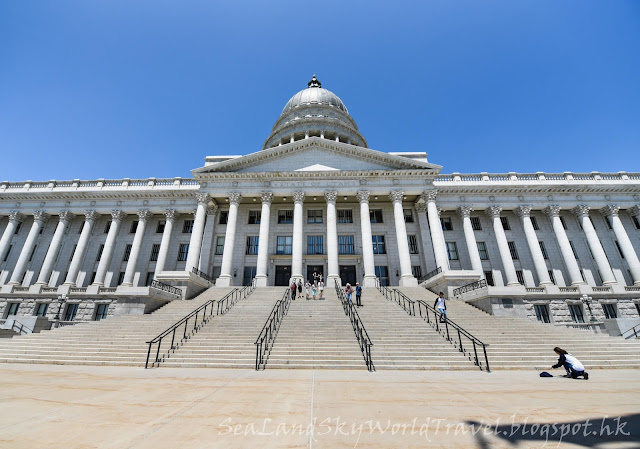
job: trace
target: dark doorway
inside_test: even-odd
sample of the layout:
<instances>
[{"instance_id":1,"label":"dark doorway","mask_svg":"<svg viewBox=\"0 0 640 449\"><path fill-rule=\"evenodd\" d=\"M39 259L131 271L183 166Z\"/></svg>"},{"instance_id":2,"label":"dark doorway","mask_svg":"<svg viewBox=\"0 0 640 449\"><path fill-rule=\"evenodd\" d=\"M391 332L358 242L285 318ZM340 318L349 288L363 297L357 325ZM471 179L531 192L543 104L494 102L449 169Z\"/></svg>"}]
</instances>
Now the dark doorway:
<instances>
[{"instance_id":1,"label":"dark doorway","mask_svg":"<svg viewBox=\"0 0 640 449\"><path fill-rule=\"evenodd\" d=\"M340 266L340 274L341 282L343 286L347 283L352 284L350 285L355 285L356 281L356 266L350 265L348 266Z\"/></svg>"},{"instance_id":2,"label":"dark doorway","mask_svg":"<svg viewBox=\"0 0 640 449\"><path fill-rule=\"evenodd\" d=\"M306 280L309 280L313 284L314 280L319 281L321 275L324 282L324 271L323 273L324 268L323 265L307 265L307 275ZM315 280L314 277L314 272L315 274Z\"/></svg>"},{"instance_id":3,"label":"dark doorway","mask_svg":"<svg viewBox=\"0 0 640 449\"><path fill-rule=\"evenodd\" d=\"M289 281L291 277L291 266L284 266L276 265L275 286L289 286Z\"/></svg>"}]
</instances>

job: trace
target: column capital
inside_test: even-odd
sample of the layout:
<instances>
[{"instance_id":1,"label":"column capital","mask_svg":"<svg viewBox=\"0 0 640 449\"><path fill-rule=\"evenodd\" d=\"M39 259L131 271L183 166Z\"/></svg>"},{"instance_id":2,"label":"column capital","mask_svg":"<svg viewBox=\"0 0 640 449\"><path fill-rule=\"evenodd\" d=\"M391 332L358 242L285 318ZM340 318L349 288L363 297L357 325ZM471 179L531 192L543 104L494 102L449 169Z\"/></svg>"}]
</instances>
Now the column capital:
<instances>
[{"instance_id":1,"label":"column capital","mask_svg":"<svg viewBox=\"0 0 640 449\"><path fill-rule=\"evenodd\" d=\"M488 215L492 218L499 218L502 211L502 207L500 206L491 206L486 209L485 212Z\"/></svg>"},{"instance_id":2,"label":"column capital","mask_svg":"<svg viewBox=\"0 0 640 449\"><path fill-rule=\"evenodd\" d=\"M15 211L10 211L9 216L9 220L12 221L16 221L21 222L24 220L24 216L21 212L17 211L13 210Z\"/></svg>"},{"instance_id":3,"label":"column capital","mask_svg":"<svg viewBox=\"0 0 640 449\"><path fill-rule=\"evenodd\" d=\"M435 202L436 200L437 194L437 190L425 190L421 195L420 197L426 202Z\"/></svg>"},{"instance_id":4,"label":"column capital","mask_svg":"<svg viewBox=\"0 0 640 449\"><path fill-rule=\"evenodd\" d=\"M514 209L514 213L521 218L525 218L530 217L531 209L532 211L532 206L530 205L522 205Z\"/></svg>"},{"instance_id":5,"label":"column capital","mask_svg":"<svg viewBox=\"0 0 640 449\"><path fill-rule=\"evenodd\" d=\"M356 196L360 204L361 203L369 203L370 192L368 191L362 190L357 192Z\"/></svg>"},{"instance_id":6,"label":"column capital","mask_svg":"<svg viewBox=\"0 0 640 449\"><path fill-rule=\"evenodd\" d=\"M94 210L86 210L85 213L85 221L95 221L101 216Z\"/></svg>"},{"instance_id":7,"label":"column capital","mask_svg":"<svg viewBox=\"0 0 640 449\"><path fill-rule=\"evenodd\" d=\"M209 215L216 215L217 212L219 208L217 204L213 203L213 204L208 205L206 213Z\"/></svg>"},{"instance_id":8,"label":"column capital","mask_svg":"<svg viewBox=\"0 0 640 449\"><path fill-rule=\"evenodd\" d=\"M74 214L67 210L61 210L59 213L59 221L68 223L74 218Z\"/></svg>"},{"instance_id":9,"label":"column capital","mask_svg":"<svg viewBox=\"0 0 640 449\"><path fill-rule=\"evenodd\" d=\"M232 204L238 205L242 199L242 197L241 193L237 192L232 192L228 194L229 203Z\"/></svg>"},{"instance_id":10,"label":"column capital","mask_svg":"<svg viewBox=\"0 0 640 449\"><path fill-rule=\"evenodd\" d=\"M440 217L444 209L443 208L438 206L437 208L436 206L436 209L438 217Z\"/></svg>"},{"instance_id":11,"label":"column capital","mask_svg":"<svg viewBox=\"0 0 640 449\"><path fill-rule=\"evenodd\" d=\"M179 213L174 209L166 209L164 212L164 214L166 218L166 220L170 221L174 221L179 215Z\"/></svg>"},{"instance_id":12,"label":"column capital","mask_svg":"<svg viewBox=\"0 0 640 449\"><path fill-rule=\"evenodd\" d=\"M329 191L329 190L324 192L325 199L327 203L334 203L335 205L337 198L337 191L333 190Z\"/></svg>"},{"instance_id":13,"label":"column capital","mask_svg":"<svg viewBox=\"0 0 640 449\"><path fill-rule=\"evenodd\" d=\"M141 209L137 211L137 214L140 222L146 222L152 215L152 213L147 209Z\"/></svg>"},{"instance_id":14,"label":"column capital","mask_svg":"<svg viewBox=\"0 0 640 449\"><path fill-rule=\"evenodd\" d=\"M404 192L399 190L395 190L390 192L390 195L389 195L393 203L399 202L401 204L404 197Z\"/></svg>"},{"instance_id":15,"label":"column capital","mask_svg":"<svg viewBox=\"0 0 640 449\"><path fill-rule=\"evenodd\" d=\"M211 198L209 194L204 192L197 192L195 195L196 199L198 204L202 204L206 205L209 201Z\"/></svg>"},{"instance_id":16,"label":"column capital","mask_svg":"<svg viewBox=\"0 0 640 449\"><path fill-rule=\"evenodd\" d=\"M48 221L49 217L49 215L44 211L35 211L34 214L34 221L39 221L43 223L45 223Z\"/></svg>"},{"instance_id":17,"label":"column capital","mask_svg":"<svg viewBox=\"0 0 640 449\"><path fill-rule=\"evenodd\" d=\"M466 218L470 217L470 212L474 211L473 207L466 205L461 205L457 210L458 213L461 217Z\"/></svg>"},{"instance_id":18,"label":"column capital","mask_svg":"<svg viewBox=\"0 0 640 449\"><path fill-rule=\"evenodd\" d=\"M261 193L261 200L263 204L271 204L273 200L274 196L273 192L269 191L264 191L262 192Z\"/></svg>"},{"instance_id":19,"label":"column capital","mask_svg":"<svg viewBox=\"0 0 640 449\"><path fill-rule=\"evenodd\" d=\"M293 197L294 203L303 203L305 195L306 194L302 191L294 191L292 195Z\"/></svg>"},{"instance_id":20,"label":"column capital","mask_svg":"<svg viewBox=\"0 0 640 449\"><path fill-rule=\"evenodd\" d=\"M600 213L606 217L617 216L619 211L620 207L616 205L608 205L600 209Z\"/></svg>"},{"instance_id":21,"label":"column capital","mask_svg":"<svg viewBox=\"0 0 640 449\"><path fill-rule=\"evenodd\" d=\"M427 207L426 203L422 202L415 202L415 205L414 203L417 212L420 213L424 213L427 211Z\"/></svg>"},{"instance_id":22,"label":"column capital","mask_svg":"<svg viewBox=\"0 0 640 449\"><path fill-rule=\"evenodd\" d=\"M112 210L111 213L112 221L120 223L123 220L125 216L124 212L121 210Z\"/></svg>"},{"instance_id":23,"label":"column capital","mask_svg":"<svg viewBox=\"0 0 640 449\"><path fill-rule=\"evenodd\" d=\"M559 216L560 210L561 212L561 207L558 205L550 205L543 209L544 213L550 217L551 218Z\"/></svg>"},{"instance_id":24,"label":"column capital","mask_svg":"<svg viewBox=\"0 0 640 449\"><path fill-rule=\"evenodd\" d=\"M636 217L640 216L640 206L636 205L629 209L628 211L632 216L636 216Z\"/></svg>"},{"instance_id":25,"label":"column capital","mask_svg":"<svg viewBox=\"0 0 640 449\"><path fill-rule=\"evenodd\" d=\"M590 207L586 205L578 205L572 209L572 211L576 216L581 217L587 216L588 218Z\"/></svg>"}]
</instances>

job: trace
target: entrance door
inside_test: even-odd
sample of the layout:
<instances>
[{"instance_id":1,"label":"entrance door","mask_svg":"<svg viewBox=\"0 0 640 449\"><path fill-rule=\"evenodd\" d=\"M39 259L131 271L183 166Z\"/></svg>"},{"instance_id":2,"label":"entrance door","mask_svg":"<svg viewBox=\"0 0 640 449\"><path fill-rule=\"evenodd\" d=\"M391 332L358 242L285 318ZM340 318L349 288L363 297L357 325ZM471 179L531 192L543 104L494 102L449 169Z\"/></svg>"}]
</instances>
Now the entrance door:
<instances>
[{"instance_id":1,"label":"entrance door","mask_svg":"<svg viewBox=\"0 0 640 449\"><path fill-rule=\"evenodd\" d=\"M319 281L321 275L324 282L324 266L322 265L307 265L307 275L306 280L309 280L312 284L315 280ZM314 279L314 275L315 273L315 277Z\"/></svg>"},{"instance_id":2,"label":"entrance door","mask_svg":"<svg viewBox=\"0 0 640 449\"><path fill-rule=\"evenodd\" d=\"M346 266L340 266L340 274L341 282L343 286L347 283L352 284L350 285L355 285L356 281L356 266L352 265Z\"/></svg>"},{"instance_id":3,"label":"entrance door","mask_svg":"<svg viewBox=\"0 0 640 449\"><path fill-rule=\"evenodd\" d=\"M276 265L275 270L276 268L275 277L275 286L288 286L291 275L291 266L286 266Z\"/></svg>"}]
</instances>

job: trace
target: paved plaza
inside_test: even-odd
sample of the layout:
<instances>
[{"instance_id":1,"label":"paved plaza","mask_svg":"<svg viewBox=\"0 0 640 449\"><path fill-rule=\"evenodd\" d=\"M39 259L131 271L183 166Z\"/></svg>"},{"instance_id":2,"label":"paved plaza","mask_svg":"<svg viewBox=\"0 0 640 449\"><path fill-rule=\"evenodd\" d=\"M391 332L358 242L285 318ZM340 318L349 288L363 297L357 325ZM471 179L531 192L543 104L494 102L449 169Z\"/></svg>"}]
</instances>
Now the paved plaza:
<instances>
[{"instance_id":1,"label":"paved plaza","mask_svg":"<svg viewBox=\"0 0 640 449\"><path fill-rule=\"evenodd\" d=\"M276 370L162 369L144 370L140 368L1 364L0 371L3 387L0 397L0 448L154 448L310 447L318 448L361 447L478 447L579 447L640 448L640 370L593 370L588 381L559 378L540 379L535 371L504 371L491 373L462 371L394 371L376 372L337 370Z\"/></svg>"}]
</instances>

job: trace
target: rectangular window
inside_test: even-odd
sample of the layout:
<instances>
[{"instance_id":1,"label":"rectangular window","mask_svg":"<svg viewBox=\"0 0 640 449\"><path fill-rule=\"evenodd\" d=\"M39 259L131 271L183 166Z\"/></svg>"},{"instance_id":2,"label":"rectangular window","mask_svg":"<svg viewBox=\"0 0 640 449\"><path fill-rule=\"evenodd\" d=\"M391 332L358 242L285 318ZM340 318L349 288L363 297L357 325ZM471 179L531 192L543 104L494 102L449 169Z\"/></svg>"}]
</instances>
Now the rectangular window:
<instances>
[{"instance_id":1,"label":"rectangular window","mask_svg":"<svg viewBox=\"0 0 640 449\"><path fill-rule=\"evenodd\" d=\"M515 242L509 240L508 245L512 259L514 260L518 260L519 258Z\"/></svg>"},{"instance_id":2,"label":"rectangular window","mask_svg":"<svg viewBox=\"0 0 640 449\"><path fill-rule=\"evenodd\" d=\"M584 323L584 316L582 306L578 304L569 304L569 309L571 318L573 322L578 323Z\"/></svg>"},{"instance_id":3,"label":"rectangular window","mask_svg":"<svg viewBox=\"0 0 640 449\"><path fill-rule=\"evenodd\" d=\"M37 249L37 245L34 245L33 249L32 250L29 258L29 262L31 262Z\"/></svg>"},{"instance_id":4,"label":"rectangular window","mask_svg":"<svg viewBox=\"0 0 640 449\"><path fill-rule=\"evenodd\" d=\"M276 255L292 255L292 236L277 236Z\"/></svg>"},{"instance_id":5,"label":"rectangular window","mask_svg":"<svg viewBox=\"0 0 640 449\"><path fill-rule=\"evenodd\" d=\"M479 254L481 260L489 260L489 257L487 249L486 244L485 242L477 242L477 246Z\"/></svg>"},{"instance_id":6,"label":"rectangular window","mask_svg":"<svg viewBox=\"0 0 640 449\"><path fill-rule=\"evenodd\" d=\"M555 286L556 283L555 278L553 270L548 270L548 274L551 281Z\"/></svg>"},{"instance_id":7,"label":"rectangular window","mask_svg":"<svg viewBox=\"0 0 640 449\"><path fill-rule=\"evenodd\" d=\"M375 276L380 279L380 281L381 285L386 286L390 285L389 284L389 280L388 267L386 266L375 266Z\"/></svg>"},{"instance_id":8,"label":"rectangular window","mask_svg":"<svg viewBox=\"0 0 640 449\"><path fill-rule=\"evenodd\" d=\"M247 286L251 284L251 282L256 275L257 270L257 266L246 266L244 267L243 280L243 286Z\"/></svg>"},{"instance_id":9,"label":"rectangular window","mask_svg":"<svg viewBox=\"0 0 640 449\"><path fill-rule=\"evenodd\" d=\"M623 260L625 258L620 246L619 242L616 239L615 244L616 246L620 256Z\"/></svg>"},{"instance_id":10,"label":"rectangular window","mask_svg":"<svg viewBox=\"0 0 640 449\"><path fill-rule=\"evenodd\" d=\"M524 281L523 271L521 270L516 270L517 279L518 281L521 285L525 285L525 279Z\"/></svg>"},{"instance_id":11,"label":"rectangular window","mask_svg":"<svg viewBox=\"0 0 640 449\"><path fill-rule=\"evenodd\" d=\"M223 224L226 225L228 221L228 211L220 211L219 220L219 224Z\"/></svg>"},{"instance_id":12,"label":"rectangular window","mask_svg":"<svg viewBox=\"0 0 640 449\"><path fill-rule=\"evenodd\" d=\"M373 223L383 223L383 219L382 210L380 209L371 209L370 212L370 222Z\"/></svg>"},{"instance_id":13,"label":"rectangular window","mask_svg":"<svg viewBox=\"0 0 640 449\"><path fill-rule=\"evenodd\" d=\"M446 242L447 252L449 261L450 260L459 260L459 259L456 242Z\"/></svg>"},{"instance_id":14,"label":"rectangular window","mask_svg":"<svg viewBox=\"0 0 640 449\"><path fill-rule=\"evenodd\" d=\"M374 254L386 254L385 236L383 235L373 235L372 238L373 250Z\"/></svg>"},{"instance_id":15,"label":"rectangular window","mask_svg":"<svg viewBox=\"0 0 640 449\"><path fill-rule=\"evenodd\" d=\"M278 210L278 224L292 224L293 222L293 210Z\"/></svg>"},{"instance_id":16,"label":"rectangular window","mask_svg":"<svg viewBox=\"0 0 640 449\"><path fill-rule=\"evenodd\" d=\"M130 253L132 248L132 244L127 244L123 255L123 261L128 261L130 256Z\"/></svg>"},{"instance_id":17,"label":"rectangular window","mask_svg":"<svg viewBox=\"0 0 640 449\"><path fill-rule=\"evenodd\" d=\"M414 221L413 213L412 209L403 209L403 211L405 223L413 223Z\"/></svg>"},{"instance_id":18,"label":"rectangular window","mask_svg":"<svg viewBox=\"0 0 640 449\"><path fill-rule=\"evenodd\" d=\"M539 241L539 243L540 249L544 259L549 259L548 254L547 252L543 241Z\"/></svg>"},{"instance_id":19,"label":"rectangular window","mask_svg":"<svg viewBox=\"0 0 640 449\"><path fill-rule=\"evenodd\" d=\"M100 244L97 255L96 260L96 261L100 261L101 259L102 254L104 249L104 244Z\"/></svg>"},{"instance_id":20,"label":"rectangular window","mask_svg":"<svg viewBox=\"0 0 640 449\"><path fill-rule=\"evenodd\" d=\"M49 304L47 303L38 303L36 307L36 316L42 316L42 317L46 316L48 309Z\"/></svg>"},{"instance_id":21,"label":"rectangular window","mask_svg":"<svg viewBox=\"0 0 640 449\"><path fill-rule=\"evenodd\" d=\"M14 234L15 235L17 235L19 232L21 228L22 224L22 222L18 222L15 229ZM82 229L82 226L81 227Z\"/></svg>"},{"instance_id":22,"label":"rectangular window","mask_svg":"<svg viewBox=\"0 0 640 449\"><path fill-rule=\"evenodd\" d=\"M501 222L504 230L511 230L509 221L507 217L500 217Z\"/></svg>"},{"instance_id":23,"label":"rectangular window","mask_svg":"<svg viewBox=\"0 0 640 449\"><path fill-rule=\"evenodd\" d=\"M157 225L156 229L156 233L160 234L164 233L164 231L166 224L166 220L160 220Z\"/></svg>"},{"instance_id":24,"label":"rectangular window","mask_svg":"<svg viewBox=\"0 0 640 449\"><path fill-rule=\"evenodd\" d=\"M530 217L531 222L534 230L538 230L540 229L537 221L536 217Z\"/></svg>"},{"instance_id":25,"label":"rectangular window","mask_svg":"<svg viewBox=\"0 0 640 449\"><path fill-rule=\"evenodd\" d=\"M259 210L249 210L248 224L260 224L261 220L261 211Z\"/></svg>"},{"instance_id":26,"label":"rectangular window","mask_svg":"<svg viewBox=\"0 0 640 449\"><path fill-rule=\"evenodd\" d=\"M192 233L194 224L194 220L184 220L183 224L182 231L183 234Z\"/></svg>"},{"instance_id":27,"label":"rectangular window","mask_svg":"<svg viewBox=\"0 0 640 449\"><path fill-rule=\"evenodd\" d=\"M17 314L19 307L19 303L9 303L7 307L7 317L17 315Z\"/></svg>"},{"instance_id":28,"label":"rectangular window","mask_svg":"<svg viewBox=\"0 0 640 449\"><path fill-rule=\"evenodd\" d=\"M160 247L160 244L154 244L153 243L150 257L150 261L157 261L158 259Z\"/></svg>"},{"instance_id":29,"label":"rectangular window","mask_svg":"<svg viewBox=\"0 0 640 449\"><path fill-rule=\"evenodd\" d=\"M354 235L338 235L338 254L355 254L354 239Z\"/></svg>"},{"instance_id":30,"label":"rectangular window","mask_svg":"<svg viewBox=\"0 0 640 449\"><path fill-rule=\"evenodd\" d=\"M144 286L150 286L154 278L155 274L155 272L147 272L146 279L145 277L145 282Z\"/></svg>"},{"instance_id":31,"label":"rectangular window","mask_svg":"<svg viewBox=\"0 0 640 449\"><path fill-rule=\"evenodd\" d=\"M138 220L134 220L131 224L130 229L130 233L133 234L136 232L138 225Z\"/></svg>"},{"instance_id":32,"label":"rectangular window","mask_svg":"<svg viewBox=\"0 0 640 449\"><path fill-rule=\"evenodd\" d=\"M338 209L337 212L337 223L353 223L353 217L352 210L350 209Z\"/></svg>"},{"instance_id":33,"label":"rectangular window","mask_svg":"<svg viewBox=\"0 0 640 449\"><path fill-rule=\"evenodd\" d=\"M126 272L120 272L118 277L118 281L117 284L120 285L121 285L124 279L125 273Z\"/></svg>"},{"instance_id":34,"label":"rectangular window","mask_svg":"<svg viewBox=\"0 0 640 449\"><path fill-rule=\"evenodd\" d=\"M216 240L215 255L223 255L224 250L225 236L217 236Z\"/></svg>"},{"instance_id":35,"label":"rectangular window","mask_svg":"<svg viewBox=\"0 0 640 449\"><path fill-rule=\"evenodd\" d=\"M323 211L321 210L308 210L307 213L308 217L307 221L309 224L322 223L323 223Z\"/></svg>"},{"instance_id":36,"label":"rectangular window","mask_svg":"<svg viewBox=\"0 0 640 449\"><path fill-rule=\"evenodd\" d=\"M442 217L440 218L442 230L445 231L452 231L453 229L452 222L450 217Z\"/></svg>"},{"instance_id":37,"label":"rectangular window","mask_svg":"<svg viewBox=\"0 0 640 449\"><path fill-rule=\"evenodd\" d=\"M8 259L10 254L13 247L13 245L9 245L8 249L3 260L5 263Z\"/></svg>"},{"instance_id":38,"label":"rectangular window","mask_svg":"<svg viewBox=\"0 0 640 449\"><path fill-rule=\"evenodd\" d=\"M74 321L77 313L78 307L78 303L73 303L75 304L67 304L64 316L64 321Z\"/></svg>"},{"instance_id":39,"label":"rectangular window","mask_svg":"<svg viewBox=\"0 0 640 449\"><path fill-rule=\"evenodd\" d=\"M246 243L246 249L245 254L248 255L257 255L258 253L258 249L259 237L257 236L247 236Z\"/></svg>"},{"instance_id":40,"label":"rectangular window","mask_svg":"<svg viewBox=\"0 0 640 449\"><path fill-rule=\"evenodd\" d=\"M603 304L602 305L603 311L606 319L613 319L617 318L617 311L615 305L610 303L605 303Z\"/></svg>"},{"instance_id":41,"label":"rectangular window","mask_svg":"<svg viewBox=\"0 0 640 449\"><path fill-rule=\"evenodd\" d=\"M482 230L481 222L479 217L470 217L470 219L473 231L474 230Z\"/></svg>"},{"instance_id":42,"label":"rectangular window","mask_svg":"<svg viewBox=\"0 0 640 449\"><path fill-rule=\"evenodd\" d=\"M108 314L109 304L97 304L96 309L96 313L94 319L95 321L99 321L103 319L107 318Z\"/></svg>"},{"instance_id":43,"label":"rectangular window","mask_svg":"<svg viewBox=\"0 0 640 449\"><path fill-rule=\"evenodd\" d=\"M576 250L572 241L569 241L570 245L571 248L574 256L577 261L579 259Z\"/></svg>"},{"instance_id":44,"label":"rectangular window","mask_svg":"<svg viewBox=\"0 0 640 449\"><path fill-rule=\"evenodd\" d=\"M186 261L187 259L189 248L189 244L179 244L179 249L177 261Z\"/></svg>"},{"instance_id":45,"label":"rectangular window","mask_svg":"<svg viewBox=\"0 0 640 449\"><path fill-rule=\"evenodd\" d=\"M308 235L307 238L307 254L311 255L316 254L323 254L323 236L316 236Z\"/></svg>"},{"instance_id":46,"label":"rectangular window","mask_svg":"<svg viewBox=\"0 0 640 449\"><path fill-rule=\"evenodd\" d=\"M561 215L559 218L561 222L564 229L565 230L569 229L568 228L566 223L563 217Z\"/></svg>"},{"instance_id":47,"label":"rectangular window","mask_svg":"<svg viewBox=\"0 0 640 449\"><path fill-rule=\"evenodd\" d=\"M493 275L492 271L490 270L488 271L484 271L484 276L487 282L487 285L490 286L495 286Z\"/></svg>"},{"instance_id":48,"label":"rectangular window","mask_svg":"<svg viewBox=\"0 0 640 449\"><path fill-rule=\"evenodd\" d=\"M640 221L637 215L636 216L632 216L632 220L636 229L640 229Z\"/></svg>"},{"instance_id":49,"label":"rectangular window","mask_svg":"<svg viewBox=\"0 0 640 449\"><path fill-rule=\"evenodd\" d=\"M111 223L112 223L111 221L107 221L105 225L104 232L106 234L108 233L111 227Z\"/></svg>"},{"instance_id":50,"label":"rectangular window","mask_svg":"<svg viewBox=\"0 0 640 449\"><path fill-rule=\"evenodd\" d=\"M417 237L416 235L408 235L408 239L409 249L410 254L419 254L419 251Z\"/></svg>"},{"instance_id":51,"label":"rectangular window","mask_svg":"<svg viewBox=\"0 0 640 449\"><path fill-rule=\"evenodd\" d=\"M534 305L537 320L542 322L545 323L550 323L550 319L547 305Z\"/></svg>"},{"instance_id":52,"label":"rectangular window","mask_svg":"<svg viewBox=\"0 0 640 449\"><path fill-rule=\"evenodd\" d=\"M419 265L415 266L412 266L412 274L415 278L419 278L418 279L422 277L422 267Z\"/></svg>"}]
</instances>

